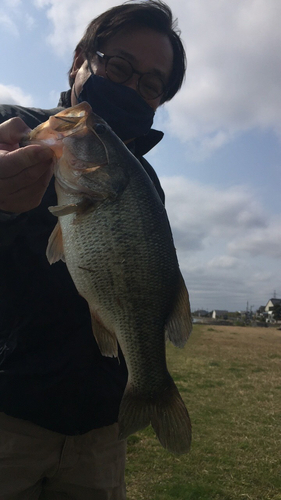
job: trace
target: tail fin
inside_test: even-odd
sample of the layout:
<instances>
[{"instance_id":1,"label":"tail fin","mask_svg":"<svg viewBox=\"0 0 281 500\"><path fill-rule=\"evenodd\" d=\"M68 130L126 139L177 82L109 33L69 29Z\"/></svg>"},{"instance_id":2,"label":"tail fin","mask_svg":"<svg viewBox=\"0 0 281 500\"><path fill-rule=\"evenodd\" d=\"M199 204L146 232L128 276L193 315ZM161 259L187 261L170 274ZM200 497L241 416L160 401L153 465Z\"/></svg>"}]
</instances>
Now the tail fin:
<instances>
[{"instance_id":1,"label":"tail fin","mask_svg":"<svg viewBox=\"0 0 281 500\"><path fill-rule=\"evenodd\" d=\"M179 454L188 453L191 443L191 422L187 410L176 386L170 377L167 387L159 394L154 395L150 397L139 393L136 388L129 384L127 386L121 404L119 414L119 437L123 439L136 432L146 427L151 423L162 446L172 453Z\"/></svg>"}]
</instances>

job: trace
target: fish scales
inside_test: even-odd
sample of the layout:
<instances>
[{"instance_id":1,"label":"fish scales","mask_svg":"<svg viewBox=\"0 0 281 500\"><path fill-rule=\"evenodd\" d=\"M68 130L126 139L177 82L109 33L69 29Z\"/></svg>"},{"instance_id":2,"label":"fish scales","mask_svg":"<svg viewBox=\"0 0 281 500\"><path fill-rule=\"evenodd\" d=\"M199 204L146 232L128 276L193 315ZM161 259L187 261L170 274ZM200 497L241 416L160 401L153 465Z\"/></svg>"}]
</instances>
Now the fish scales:
<instances>
[{"instance_id":1,"label":"fish scales","mask_svg":"<svg viewBox=\"0 0 281 500\"><path fill-rule=\"evenodd\" d=\"M176 262L171 262L169 247L173 245L172 239L166 238L164 247L159 236L159 226L162 222L163 226L168 223L160 200L156 197L147 196L147 201L138 206L135 202L139 184L139 180L132 175L127 189L112 203L105 203L85 216L72 214L65 216L62 224L63 239L71 248L71 252L65 252L66 263L80 292L90 303L94 302L98 307L106 307L108 314L116 318L116 307L122 310L122 314L118 311L119 328L129 337L128 346L124 346L126 340L122 338L123 350L130 348L131 331L139 329L143 332L144 328L148 336L150 330L156 327L155 323L159 323L158 328L162 335L164 329L165 317L168 305L176 293L176 285L175 280ZM132 349L136 352L143 347L142 337L137 336ZM163 297L163 288L168 277L171 281L167 290L167 297ZM162 312L156 318L155 309ZM112 328L112 321L108 321L107 327ZM146 184L148 189L152 188L150 181ZM144 219L150 221L148 225L143 224ZM93 299L89 294L89 290L95 295ZM127 217L125 226L121 221ZM137 341L140 337L141 342L138 348ZM160 216L154 217L157 209ZM83 224L79 224L79 217L83 220ZM156 348L159 343L157 338ZM118 231L118 237L114 236ZM66 200L61 199L62 203Z\"/></svg>"},{"instance_id":2,"label":"fish scales","mask_svg":"<svg viewBox=\"0 0 281 500\"><path fill-rule=\"evenodd\" d=\"M51 263L64 259L78 291L88 302L92 320L93 332L103 355L118 356L117 340L121 348L128 368L128 383L120 406L119 419L120 437L124 438L151 423L162 445L173 453L184 453L189 450L191 439L191 426L188 413L177 389L167 369L165 351L165 334L175 345L183 346L189 336L191 328L191 319L188 295L179 268L168 218L165 209L153 184L141 165L111 130L105 122L93 114L89 105L84 103L58 114L53 121L49 121L38 127L31 134L31 141L48 141L58 157L55 171L58 206L50 209L60 219L49 241L47 255ZM65 119L70 120L68 130L65 124ZM50 128L54 145L50 144ZM63 133L60 129L60 118L63 125Z\"/></svg>"}]
</instances>

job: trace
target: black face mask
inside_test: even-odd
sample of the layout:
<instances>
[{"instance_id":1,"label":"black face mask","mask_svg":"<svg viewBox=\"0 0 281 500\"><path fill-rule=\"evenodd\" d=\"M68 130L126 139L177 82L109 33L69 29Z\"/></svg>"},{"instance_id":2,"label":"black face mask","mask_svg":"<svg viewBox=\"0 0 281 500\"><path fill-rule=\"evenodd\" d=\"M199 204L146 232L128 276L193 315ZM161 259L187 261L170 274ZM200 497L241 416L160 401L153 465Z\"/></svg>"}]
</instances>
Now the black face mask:
<instances>
[{"instance_id":1,"label":"black face mask","mask_svg":"<svg viewBox=\"0 0 281 500\"><path fill-rule=\"evenodd\" d=\"M79 96L76 96L78 102L87 101L91 106L94 112L106 121L117 135L124 141L142 136L148 133L152 125L155 112L136 91L122 84L116 83L92 73L84 84Z\"/></svg>"}]
</instances>

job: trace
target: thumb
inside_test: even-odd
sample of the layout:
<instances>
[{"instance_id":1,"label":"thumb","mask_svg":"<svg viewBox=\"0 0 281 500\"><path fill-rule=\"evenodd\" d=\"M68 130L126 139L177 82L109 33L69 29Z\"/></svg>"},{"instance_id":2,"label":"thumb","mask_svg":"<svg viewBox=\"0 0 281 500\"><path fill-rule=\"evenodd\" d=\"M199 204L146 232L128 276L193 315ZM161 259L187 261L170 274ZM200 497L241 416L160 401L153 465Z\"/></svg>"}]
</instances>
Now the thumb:
<instances>
[{"instance_id":1,"label":"thumb","mask_svg":"<svg viewBox=\"0 0 281 500\"><path fill-rule=\"evenodd\" d=\"M6 121L0 125L0 150L2 145L11 146L17 146L23 137L29 134L31 130L21 118L16 117L10 119ZM12 148L8 148L9 150ZM7 148L2 148L5 149Z\"/></svg>"}]
</instances>

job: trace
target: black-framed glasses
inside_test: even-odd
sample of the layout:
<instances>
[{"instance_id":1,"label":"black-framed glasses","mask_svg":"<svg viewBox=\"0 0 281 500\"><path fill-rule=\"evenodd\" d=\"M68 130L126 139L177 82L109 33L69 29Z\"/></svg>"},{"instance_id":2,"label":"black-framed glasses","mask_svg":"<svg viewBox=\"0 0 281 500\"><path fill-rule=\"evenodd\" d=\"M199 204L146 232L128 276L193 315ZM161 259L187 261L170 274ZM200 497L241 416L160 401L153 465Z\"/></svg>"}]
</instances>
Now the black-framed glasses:
<instances>
[{"instance_id":1,"label":"black-framed glasses","mask_svg":"<svg viewBox=\"0 0 281 500\"><path fill-rule=\"evenodd\" d=\"M138 93L145 99L152 100L157 98L164 94L167 90L166 85L160 77L153 73L142 73L135 70L129 61L120 56L108 56L96 50L96 53L101 59L105 61L105 71L107 76L111 81L122 84L126 83L134 74L139 75L137 86Z\"/></svg>"}]
</instances>

